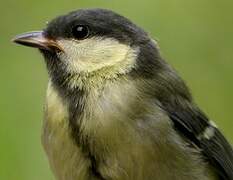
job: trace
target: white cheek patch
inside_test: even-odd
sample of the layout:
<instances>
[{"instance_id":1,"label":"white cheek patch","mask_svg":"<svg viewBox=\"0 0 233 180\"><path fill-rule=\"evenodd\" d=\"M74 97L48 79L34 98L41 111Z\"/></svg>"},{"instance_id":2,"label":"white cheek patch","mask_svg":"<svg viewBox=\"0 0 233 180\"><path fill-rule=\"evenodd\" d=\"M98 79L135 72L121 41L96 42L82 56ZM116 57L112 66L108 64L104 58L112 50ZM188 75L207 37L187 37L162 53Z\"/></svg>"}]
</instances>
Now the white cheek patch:
<instances>
[{"instance_id":1,"label":"white cheek patch","mask_svg":"<svg viewBox=\"0 0 233 180\"><path fill-rule=\"evenodd\" d=\"M83 40L78 41L74 40L69 40L63 39L58 41L59 45L64 49L64 53L61 52L59 55L60 59L67 65L67 70L73 73L88 73L102 69L106 67L118 67L119 72L115 73L122 73L127 72L135 66L135 61L137 57L138 53L138 48L133 48L124 44L120 43L117 40L110 38L93 37L95 38L90 38Z\"/></svg>"}]
</instances>

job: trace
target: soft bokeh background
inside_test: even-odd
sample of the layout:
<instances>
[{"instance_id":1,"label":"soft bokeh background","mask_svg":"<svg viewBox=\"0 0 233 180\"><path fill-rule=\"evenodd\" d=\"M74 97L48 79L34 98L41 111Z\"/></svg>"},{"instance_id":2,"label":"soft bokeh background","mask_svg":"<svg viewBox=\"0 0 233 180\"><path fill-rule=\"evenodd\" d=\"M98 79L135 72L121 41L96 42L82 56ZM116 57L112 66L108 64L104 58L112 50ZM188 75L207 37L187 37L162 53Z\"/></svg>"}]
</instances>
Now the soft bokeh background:
<instances>
[{"instance_id":1,"label":"soft bokeh background","mask_svg":"<svg viewBox=\"0 0 233 180\"><path fill-rule=\"evenodd\" d=\"M43 113L43 104L47 80L47 76L44 63L41 57L37 51L33 49L17 46L9 41L15 35L27 31L40 29L44 27L46 22L57 15L79 8L88 7L99 7L112 9L128 17L138 24L146 29L151 35L159 41L163 55L179 72L189 85L197 102L208 115L211 119L215 120L231 143L233 143L233 36L233 0L146 0L142 1L130 0L61 0L57 1L39 0L35 1L27 0L9 0L5 1L1 0L0 5L0 104L0 180L53 180L53 176L49 169L47 161L40 142L40 135Z\"/></svg>"}]
</instances>

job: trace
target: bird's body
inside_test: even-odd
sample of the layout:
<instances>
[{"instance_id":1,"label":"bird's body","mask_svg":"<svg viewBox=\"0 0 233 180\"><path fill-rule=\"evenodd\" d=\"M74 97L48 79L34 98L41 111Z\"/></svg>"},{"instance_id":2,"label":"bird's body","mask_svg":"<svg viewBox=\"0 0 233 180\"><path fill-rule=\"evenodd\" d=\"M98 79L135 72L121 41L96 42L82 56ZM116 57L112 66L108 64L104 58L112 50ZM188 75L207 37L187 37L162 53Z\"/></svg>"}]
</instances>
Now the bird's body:
<instances>
[{"instance_id":1,"label":"bird's body","mask_svg":"<svg viewBox=\"0 0 233 180\"><path fill-rule=\"evenodd\" d=\"M79 145L76 145L70 136L70 132L68 114L68 107L50 83L47 92L47 100L45 120L43 136L43 143L49 159L52 168L58 180L89 180L93 179L136 180L149 180L153 179L166 180L170 179L181 180L195 180L199 179L204 180L214 180L215 178L209 169L209 165L199 158L201 151L190 148L183 139L176 134L168 117L164 111L151 99L145 101L144 96L141 96L140 91L136 89L135 85L123 80L126 82L111 83L107 84L103 91L97 92L91 92L83 97L87 103L84 108L82 113L86 114L79 120L82 131L78 137ZM97 177L96 172L100 173L103 178ZM99 160L93 161L92 156ZM135 95L132 91L138 91ZM154 108L151 110L151 102ZM165 160L169 157L169 161ZM82 151L85 147L85 152Z\"/></svg>"},{"instance_id":2,"label":"bird's body","mask_svg":"<svg viewBox=\"0 0 233 180\"><path fill-rule=\"evenodd\" d=\"M42 141L52 169L57 180L184 180L233 180L233 152L231 147L216 127L196 105L193 100L186 85L173 69L161 58L157 44L141 29L125 18L108 10L96 9L80 10L57 18L50 23L43 33L32 33L17 37L16 42L22 44L39 48L45 58L49 74L49 83L47 91Z\"/></svg>"}]
</instances>

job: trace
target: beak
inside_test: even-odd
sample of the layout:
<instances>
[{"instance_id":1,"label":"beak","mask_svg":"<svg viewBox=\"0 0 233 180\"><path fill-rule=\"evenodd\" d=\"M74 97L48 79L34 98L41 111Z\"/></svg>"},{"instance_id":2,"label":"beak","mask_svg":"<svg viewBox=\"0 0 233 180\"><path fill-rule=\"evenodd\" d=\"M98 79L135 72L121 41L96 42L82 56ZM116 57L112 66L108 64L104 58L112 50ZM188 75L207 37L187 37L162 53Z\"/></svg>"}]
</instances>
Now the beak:
<instances>
[{"instance_id":1,"label":"beak","mask_svg":"<svg viewBox=\"0 0 233 180\"><path fill-rule=\"evenodd\" d=\"M47 38L44 34L43 31L37 31L33 32L30 32L19 35L15 37L12 41L18 44L20 44L26 46L32 47L45 50L52 51L56 50L59 51L63 51L63 50L58 44L55 40Z\"/></svg>"}]
</instances>

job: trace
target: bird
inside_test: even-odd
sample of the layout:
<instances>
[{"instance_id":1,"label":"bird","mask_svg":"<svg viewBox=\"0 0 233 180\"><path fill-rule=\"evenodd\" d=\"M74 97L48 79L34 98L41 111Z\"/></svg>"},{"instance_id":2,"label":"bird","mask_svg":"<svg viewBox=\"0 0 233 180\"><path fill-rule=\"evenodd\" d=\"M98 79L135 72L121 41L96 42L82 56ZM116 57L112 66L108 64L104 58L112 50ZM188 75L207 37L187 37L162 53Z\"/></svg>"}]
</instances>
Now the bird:
<instances>
[{"instance_id":1,"label":"bird","mask_svg":"<svg viewBox=\"0 0 233 180\"><path fill-rule=\"evenodd\" d=\"M184 81L173 67L162 57L158 43L147 32L127 18L111 10L98 8L79 9L57 17L50 21L42 31L27 32L17 36L13 40L16 44L37 48L44 58L48 74L48 81L42 135L42 143L48 158L50 166L57 180L188 180L233 180L233 152L232 147L214 123L197 105Z\"/></svg>"}]
</instances>

